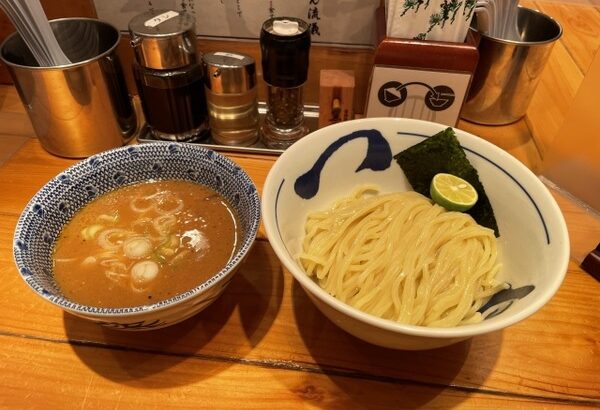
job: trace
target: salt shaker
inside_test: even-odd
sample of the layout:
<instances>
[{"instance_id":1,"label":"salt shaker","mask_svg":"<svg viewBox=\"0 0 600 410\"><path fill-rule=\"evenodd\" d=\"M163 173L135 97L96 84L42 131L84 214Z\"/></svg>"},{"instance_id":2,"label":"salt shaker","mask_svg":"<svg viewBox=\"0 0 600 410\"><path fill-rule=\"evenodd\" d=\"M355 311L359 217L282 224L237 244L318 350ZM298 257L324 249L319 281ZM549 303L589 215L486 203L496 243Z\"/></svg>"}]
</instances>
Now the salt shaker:
<instances>
[{"instance_id":1,"label":"salt shaker","mask_svg":"<svg viewBox=\"0 0 600 410\"><path fill-rule=\"evenodd\" d=\"M255 62L252 57L238 53L220 52L211 52L203 55L202 62L204 71L205 87L210 128L213 139L219 144L245 146L251 145L257 141L259 120Z\"/></svg>"},{"instance_id":2,"label":"salt shaker","mask_svg":"<svg viewBox=\"0 0 600 410\"><path fill-rule=\"evenodd\" d=\"M263 23L260 36L263 76L267 86L267 114L261 130L263 143L268 147L284 149L308 133L308 128L304 123L303 85L307 79L311 38L308 24L301 19L288 17L278 17L270 19Z\"/></svg>"},{"instance_id":3,"label":"salt shaker","mask_svg":"<svg viewBox=\"0 0 600 410\"><path fill-rule=\"evenodd\" d=\"M193 16L184 12L165 10L152 10L134 17L129 24L131 43L135 54L134 75L146 121L154 137L161 140L188 141L204 138L208 130L208 121L203 84L202 66L197 61L196 51L195 20Z\"/></svg>"}]
</instances>

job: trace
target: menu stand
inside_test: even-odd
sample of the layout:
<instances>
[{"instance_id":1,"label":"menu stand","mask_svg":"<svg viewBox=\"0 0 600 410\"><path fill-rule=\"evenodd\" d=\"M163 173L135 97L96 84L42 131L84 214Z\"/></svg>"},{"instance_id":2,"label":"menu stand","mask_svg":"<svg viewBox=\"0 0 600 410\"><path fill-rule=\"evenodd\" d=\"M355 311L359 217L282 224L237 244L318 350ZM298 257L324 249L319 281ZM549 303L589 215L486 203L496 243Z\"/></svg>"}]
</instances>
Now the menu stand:
<instances>
[{"instance_id":1,"label":"menu stand","mask_svg":"<svg viewBox=\"0 0 600 410\"><path fill-rule=\"evenodd\" d=\"M432 121L452 126L456 126L462 106L467 95L479 56L475 37L470 30L464 43L458 43L391 38L385 35L385 10L381 8L376 11L377 44L365 112L367 117L395 117L414 118Z\"/></svg>"}]
</instances>

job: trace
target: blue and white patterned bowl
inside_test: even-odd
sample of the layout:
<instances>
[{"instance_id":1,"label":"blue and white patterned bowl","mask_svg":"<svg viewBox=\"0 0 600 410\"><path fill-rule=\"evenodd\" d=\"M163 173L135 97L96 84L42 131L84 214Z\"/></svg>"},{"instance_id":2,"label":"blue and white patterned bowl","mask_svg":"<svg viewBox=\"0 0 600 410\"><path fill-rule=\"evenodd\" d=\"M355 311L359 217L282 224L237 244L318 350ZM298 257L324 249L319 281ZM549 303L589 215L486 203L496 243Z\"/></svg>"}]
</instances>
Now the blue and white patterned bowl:
<instances>
[{"instance_id":1,"label":"blue and white patterned bowl","mask_svg":"<svg viewBox=\"0 0 600 410\"><path fill-rule=\"evenodd\" d=\"M305 137L286 150L274 164L265 182L262 198L263 220L267 235L274 251L320 310L336 324L350 333L371 343L392 348L420 350L439 347L510 326L532 315L546 304L558 289L565 275L569 257L569 240L566 225L560 209L542 182L520 162L501 149L482 139L457 129L456 134L469 160L477 170L496 215L500 233L498 241L502 267L500 279L508 282L512 288L496 294L481 310L486 319L481 323L450 328L431 328L401 324L369 315L345 304L327 293L303 271L296 258L300 248L307 213L327 206L340 197L348 195L355 186L362 184L376 184L385 192L411 190L404 173L391 157L447 127L440 124L417 120L394 118L370 118L341 123L321 129Z\"/></svg>"},{"instance_id":2,"label":"blue and white patterned bowl","mask_svg":"<svg viewBox=\"0 0 600 410\"><path fill-rule=\"evenodd\" d=\"M28 203L18 221L14 237L14 258L20 274L27 284L41 297L71 313L91 320L106 327L129 330L155 329L173 324L192 316L205 308L222 293L254 242L260 222L260 202L255 185L246 173L237 165L227 158L211 150L190 144L168 143L159 142L118 148L95 155L72 166L48 182ZM81 207L104 193L122 186L150 179L175 179L192 181L211 187L225 197L234 208L238 216L243 235L240 248L223 269L201 285L164 301L149 305L126 308L102 308L80 305L63 297L53 278L51 257L55 240L63 227Z\"/></svg>"}]
</instances>

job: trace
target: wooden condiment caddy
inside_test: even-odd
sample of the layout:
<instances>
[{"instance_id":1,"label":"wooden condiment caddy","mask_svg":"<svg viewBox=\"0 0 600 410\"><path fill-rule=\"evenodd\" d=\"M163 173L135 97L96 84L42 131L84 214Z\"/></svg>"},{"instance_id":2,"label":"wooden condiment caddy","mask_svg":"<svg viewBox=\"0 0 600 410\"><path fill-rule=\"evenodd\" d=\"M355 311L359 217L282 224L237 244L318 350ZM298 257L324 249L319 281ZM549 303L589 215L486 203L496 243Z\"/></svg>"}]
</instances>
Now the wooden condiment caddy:
<instances>
[{"instance_id":1,"label":"wooden condiment caddy","mask_svg":"<svg viewBox=\"0 0 600 410\"><path fill-rule=\"evenodd\" d=\"M380 117L385 116L423 119L453 126L457 123L461 108L467 95L479 56L475 37L470 31L464 43L457 43L390 38L386 36L385 11L381 8L376 11L377 42L365 113L366 117Z\"/></svg>"}]
</instances>

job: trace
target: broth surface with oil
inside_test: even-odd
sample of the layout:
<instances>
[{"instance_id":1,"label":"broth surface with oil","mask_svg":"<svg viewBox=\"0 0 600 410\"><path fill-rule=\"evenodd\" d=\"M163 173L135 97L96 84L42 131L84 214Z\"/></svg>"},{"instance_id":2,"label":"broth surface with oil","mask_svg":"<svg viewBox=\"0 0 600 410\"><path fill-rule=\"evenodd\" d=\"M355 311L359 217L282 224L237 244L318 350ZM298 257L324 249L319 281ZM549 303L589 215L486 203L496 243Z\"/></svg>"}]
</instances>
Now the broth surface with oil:
<instances>
[{"instance_id":1,"label":"broth surface with oil","mask_svg":"<svg viewBox=\"0 0 600 410\"><path fill-rule=\"evenodd\" d=\"M66 298L81 304L99 307L131 307L158 302L184 292L206 281L225 266L236 250L238 231L235 215L223 197L208 187L185 181L168 180L146 182L124 187L103 195L80 210L64 228L56 242L53 258L55 280Z\"/></svg>"}]
</instances>

